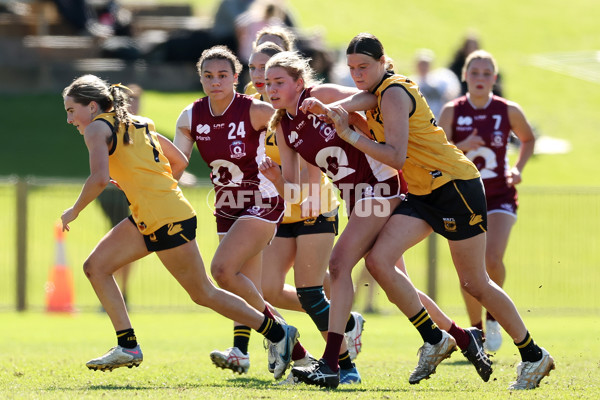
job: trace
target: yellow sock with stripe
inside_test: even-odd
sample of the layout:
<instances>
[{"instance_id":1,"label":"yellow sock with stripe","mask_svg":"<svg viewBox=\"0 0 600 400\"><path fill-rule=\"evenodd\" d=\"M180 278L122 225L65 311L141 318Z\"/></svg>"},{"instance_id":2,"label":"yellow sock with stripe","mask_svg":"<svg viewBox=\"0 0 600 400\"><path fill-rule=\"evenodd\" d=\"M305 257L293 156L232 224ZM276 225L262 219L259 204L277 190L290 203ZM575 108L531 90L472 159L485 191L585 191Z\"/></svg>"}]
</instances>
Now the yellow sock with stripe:
<instances>
[{"instance_id":1,"label":"yellow sock with stripe","mask_svg":"<svg viewBox=\"0 0 600 400\"><path fill-rule=\"evenodd\" d=\"M285 332L282 326L274 320L265 316L263 322L257 331L264 336L273 343L277 343L285 337Z\"/></svg>"},{"instance_id":2,"label":"yellow sock with stripe","mask_svg":"<svg viewBox=\"0 0 600 400\"><path fill-rule=\"evenodd\" d=\"M338 362L340 369L351 369L353 368L353 364L350 358L349 352L347 351L342 354L339 355Z\"/></svg>"},{"instance_id":3,"label":"yellow sock with stripe","mask_svg":"<svg viewBox=\"0 0 600 400\"><path fill-rule=\"evenodd\" d=\"M424 341L431 344L435 344L439 343L442 338L442 334L440 330L430 317L425 308L423 307L416 315L409 319L413 326L418 330Z\"/></svg>"},{"instance_id":4,"label":"yellow sock with stripe","mask_svg":"<svg viewBox=\"0 0 600 400\"><path fill-rule=\"evenodd\" d=\"M515 343L521 355L522 361L529 362L535 362L539 361L542 357L542 352L540 348L535 344L528 331L524 339L524 340L519 343Z\"/></svg>"},{"instance_id":5,"label":"yellow sock with stripe","mask_svg":"<svg viewBox=\"0 0 600 400\"><path fill-rule=\"evenodd\" d=\"M116 331L117 341L118 339L118 345L122 347L131 349L135 348L138 344L136 338L133 328L124 330Z\"/></svg>"},{"instance_id":6,"label":"yellow sock with stripe","mask_svg":"<svg viewBox=\"0 0 600 400\"><path fill-rule=\"evenodd\" d=\"M248 346L250 338L251 332L251 328L247 326L234 326L233 346L238 348L243 354L248 354Z\"/></svg>"}]
</instances>

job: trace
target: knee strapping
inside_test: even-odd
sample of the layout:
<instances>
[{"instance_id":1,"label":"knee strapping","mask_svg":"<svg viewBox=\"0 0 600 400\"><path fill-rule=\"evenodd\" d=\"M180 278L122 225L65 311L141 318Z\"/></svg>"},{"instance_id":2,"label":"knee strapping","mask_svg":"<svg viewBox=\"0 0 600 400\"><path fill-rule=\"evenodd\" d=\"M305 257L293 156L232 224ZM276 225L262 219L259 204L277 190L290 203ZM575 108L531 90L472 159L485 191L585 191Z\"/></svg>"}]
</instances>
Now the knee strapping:
<instances>
[{"instance_id":1,"label":"knee strapping","mask_svg":"<svg viewBox=\"0 0 600 400\"><path fill-rule=\"evenodd\" d=\"M329 310L330 305L322 286L314 286L316 287L301 288L297 290L297 295L302 306L302 307L311 318L317 327L319 331L323 332L328 330Z\"/></svg>"}]
</instances>

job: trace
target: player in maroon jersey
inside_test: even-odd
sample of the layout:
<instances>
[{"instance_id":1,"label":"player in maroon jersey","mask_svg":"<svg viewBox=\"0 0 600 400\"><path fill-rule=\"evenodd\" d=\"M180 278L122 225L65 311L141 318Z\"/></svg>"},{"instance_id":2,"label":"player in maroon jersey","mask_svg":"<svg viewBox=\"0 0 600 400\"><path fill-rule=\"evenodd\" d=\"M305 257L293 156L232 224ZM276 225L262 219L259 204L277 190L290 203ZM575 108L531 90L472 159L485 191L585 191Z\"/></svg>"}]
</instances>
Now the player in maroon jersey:
<instances>
[{"instance_id":1,"label":"player in maroon jersey","mask_svg":"<svg viewBox=\"0 0 600 400\"><path fill-rule=\"evenodd\" d=\"M210 177L213 183L215 192L215 215L220 243L211 262L211 273L221 287L239 295L255 308L274 320L273 312L262 297L260 289L262 249L270 243L283 216L285 205L273 185L258 171L258 163L263 159L265 152L265 128L274 110L269 104L235 92L238 75L242 67L235 55L225 46L216 46L203 52L197 65L204 91L208 96L197 100L183 110L177 122L177 129L174 143L189 158L195 143L203 159L211 169ZM269 368L277 380L283 375L291 360L306 356L307 352L297 341L298 334L294 327L294 332L288 333L290 349L278 349L271 343L269 350ZM249 356L232 348L225 352L213 351L210 356L215 365L242 373L247 372L249 365ZM249 336L250 331L246 325L237 324L234 328ZM285 353L285 363L279 362L276 353Z\"/></svg>"},{"instance_id":2,"label":"player in maroon jersey","mask_svg":"<svg viewBox=\"0 0 600 400\"><path fill-rule=\"evenodd\" d=\"M519 105L493 94L492 89L497 78L498 70L493 56L484 50L477 50L467 57L463 71L463 77L468 87L468 93L446 104L440 116L439 124L445 131L449 141L451 141L471 159L480 171L486 194L488 222L486 249L486 268L491 279L502 288L506 274L503 258L506 251L510 233L517 217L517 192L514 186L521 182L522 171L534 150L535 139L532 129ZM497 351L502 341L500 325L488 311L486 317L486 348L490 351ZM482 329L482 308L478 301L462 290L470 320L472 325ZM521 143L518 157L513 167L508 164L507 147L512 130Z\"/></svg>"},{"instance_id":3,"label":"player in maroon jersey","mask_svg":"<svg viewBox=\"0 0 600 400\"><path fill-rule=\"evenodd\" d=\"M278 229L272 244L263 250L263 261L262 288L264 298L276 308L305 312L309 315L324 339L327 335L329 315L329 283L328 262L335 239L338 234L338 212L339 204L335 190L329 179L322 173L314 187L320 196L317 218L304 215L303 208L309 209L313 207L307 192L307 198L300 204L286 204L286 214ZM362 382L357 367L353 362L362 350L362 333L365 321L360 313L352 312L347 322L345 333L345 338L339 359L340 369L340 384L353 384ZM249 68L252 86L258 92L251 95L265 101L269 101L265 85L265 65L272 56L285 50L273 42L265 42L255 47L250 57ZM266 155L277 163L281 163L274 131L268 130L266 138ZM312 356L295 361L293 367L309 366L316 361ZM287 273L293 268L294 286L285 283ZM298 382L290 372L283 385ZM269 34L270 30L264 29L262 32ZM257 37L257 42L263 38L268 36ZM276 26L275 33L281 30Z\"/></svg>"},{"instance_id":4,"label":"player in maroon jersey","mask_svg":"<svg viewBox=\"0 0 600 400\"><path fill-rule=\"evenodd\" d=\"M353 267L369 251L381 229L388 219L392 211L401 201L399 180L397 170L373 159L339 136L334 126L320 120L319 116L306 111L303 101L309 98L328 103L340 100L347 89L339 86L326 84L314 86L307 61L294 53L284 52L274 56L268 61L266 77L267 91L274 107L278 110L270 124L270 129L276 129L282 163L282 171L268 158L260 167L264 174L275 183L281 194L287 185L299 184L299 163L303 158L309 165L309 170L323 170L340 190L350 216L346 228L336 243L329 263L332 275L330 316L326 350L318 365L306 368L293 368L291 373L304 382L334 388L339 384L338 354L343 336L343 329L352 304L353 292L351 273ZM386 292L393 303L410 318L416 314L419 320L418 329L422 335L439 334L438 342L448 343L447 352L453 351L455 344L454 339L434 325L421 303L418 293L406 275L395 267L395 284L392 290ZM364 120L357 114L353 114L351 123L364 127Z\"/></svg>"}]
</instances>

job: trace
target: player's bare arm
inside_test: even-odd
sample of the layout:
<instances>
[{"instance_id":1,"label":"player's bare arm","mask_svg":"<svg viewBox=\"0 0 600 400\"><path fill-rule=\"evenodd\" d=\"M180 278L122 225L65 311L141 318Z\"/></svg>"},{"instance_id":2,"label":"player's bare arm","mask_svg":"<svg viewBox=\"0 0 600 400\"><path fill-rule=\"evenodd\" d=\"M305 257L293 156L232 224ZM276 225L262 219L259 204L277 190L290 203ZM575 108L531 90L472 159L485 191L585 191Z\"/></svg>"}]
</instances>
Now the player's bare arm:
<instances>
[{"instance_id":1,"label":"player's bare arm","mask_svg":"<svg viewBox=\"0 0 600 400\"><path fill-rule=\"evenodd\" d=\"M157 133L157 136L164 155L169 161L171 168L173 177L177 180L179 180L184 171L187 167L189 163L188 159L183 152L179 149L167 138Z\"/></svg>"},{"instance_id":2,"label":"player's bare arm","mask_svg":"<svg viewBox=\"0 0 600 400\"><path fill-rule=\"evenodd\" d=\"M84 134L84 140L89 152L90 174L83 186L82 190L78 198L72 207L64 211L61 217L63 227L63 231L70 229L68 224L77 218L80 212L100 194L105 188L110 181L108 155L108 141L112 133L109 127L104 123L96 120L86 127Z\"/></svg>"},{"instance_id":3,"label":"player's bare arm","mask_svg":"<svg viewBox=\"0 0 600 400\"><path fill-rule=\"evenodd\" d=\"M195 142L191 132L191 117L190 112L192 105L191 104L183 110L178 118L176 125L176 130L174 139L173 144L180 150L181 150L188 160L190 159L193 147Z\"/></svg>"}]
</instances>

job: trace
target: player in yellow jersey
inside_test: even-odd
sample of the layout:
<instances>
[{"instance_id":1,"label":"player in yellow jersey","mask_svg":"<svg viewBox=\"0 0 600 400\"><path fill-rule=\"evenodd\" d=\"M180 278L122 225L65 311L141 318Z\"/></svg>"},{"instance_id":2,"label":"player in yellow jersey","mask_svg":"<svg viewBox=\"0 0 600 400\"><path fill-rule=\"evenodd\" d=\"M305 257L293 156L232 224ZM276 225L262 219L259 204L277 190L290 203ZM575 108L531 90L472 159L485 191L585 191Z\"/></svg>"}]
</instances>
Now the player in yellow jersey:
<instances>
[{"instance_id":1,"label":"player in yellow jersey","mask_svg":"<svg viewBox=\"0 0 600 400\"><path fill-rule=\"evenodd\" d=\"M364 102L366 97L372 96L369 127L376 141L371 141L350 130L347 123L347 111L354 111L358 100L350 98L342 104L344 108L335 107L330 115L335 121L338 134L357 148L376 159L403 171L408 184L409 193L406 201L400 204L382 230L366 261L367 266L379 282L393 284L393 265L404 252L435 232L447 238L455 267L462 287L492 313L496 319L512 338L520 353L522 361L517 370L517 380L508 388L514 390L535 388L554 366L554 361L547 351L535 344L510 297L498 286L490 280L485 268L486 226L486 204L483 186L476 167L461 151L447 141L444 131L438 127L431 111L416 85L405 77L391 72L381 42L372 34L362 33L352 39L347 49L347 60L351 75L357 87L365 91L360 94L360 102ZM428 360L422 360L411 376L410 382L418 381L427 370ZM436 356L436 349L422 348L421 355Z\"/></svg>"},{"instance_id":2,"label":"player in yellow jersey","mask_svg":"<svg viewBox=\"0 0 600 400\"><path fill-rule=\"evenodd\" d=\"M61 217L63 230L70 230L69 224L100 194L112 179L128 198L132 215L113 227L96 246L85 262L83 268L116 331L118 344L101 357L90 360L86 364L89 369L104 371L126 366L138 366L144 359L135 335L121 293L112 275L122 266L155 252L163 264L197 304L205 306L231 319L239 321L259 331L270 341L276 343L275 363L282 369L290 363L289 355L296 342L297 328L282 324L265 316L236 295L216 287L206 275L205 268L195 240L197 223L195 212L183 195L177 181L188 164L187 158L168 140L154 131L152 120L132 115L127 111L127 88L119 84L110 86L95 75L83 75L63 90L63 97L68 123L74 125L83 137L89 153L90 173L75 204L63 212Z\"/></svg>"}]
</instances>

